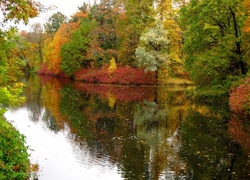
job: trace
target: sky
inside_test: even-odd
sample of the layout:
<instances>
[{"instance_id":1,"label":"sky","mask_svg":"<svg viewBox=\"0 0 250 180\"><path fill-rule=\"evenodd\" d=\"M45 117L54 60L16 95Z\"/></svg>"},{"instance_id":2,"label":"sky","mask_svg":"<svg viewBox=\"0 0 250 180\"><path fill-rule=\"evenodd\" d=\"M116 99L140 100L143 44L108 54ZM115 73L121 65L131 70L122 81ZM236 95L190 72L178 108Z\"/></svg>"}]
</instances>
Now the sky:
<instances>
[{"instance_id":1,"label":"sky","mask_svg":"<svg viewBox=\"0 0 250 180\"><path fill-rule=\"evenodd\" d=\"M84 2L87 3L93 4L95 0L35 0L46 6L55 6L57 7L55 10L40 14L39 17L34 18L29 20L29 22L28 26L26 26L23 24L22 23L18 25L17 26L19 30L24 30L29 31L30 29L30 25L31 25L38 22L42 24L44 24L49 17L53 14L59 11L60 12L68 17L69 17L75 13L76 12L77 12L79 6L81 6ZM97 0L96 2L98 2Z\"/></svg>"}]
</instances>

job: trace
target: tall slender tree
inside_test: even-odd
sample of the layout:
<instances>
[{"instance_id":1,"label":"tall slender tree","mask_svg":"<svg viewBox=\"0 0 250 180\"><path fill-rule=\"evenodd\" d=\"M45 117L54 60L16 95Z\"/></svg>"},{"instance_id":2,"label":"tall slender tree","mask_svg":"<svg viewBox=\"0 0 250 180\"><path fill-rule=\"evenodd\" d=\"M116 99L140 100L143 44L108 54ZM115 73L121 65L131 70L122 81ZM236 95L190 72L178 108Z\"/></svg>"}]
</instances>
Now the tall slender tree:
<instances>
[{"instance_id":1,"label":"tall slender tree","mask_svg":"<svg viewBox=\"0 0 250 180\"><path fill-rule=\"evenodd\" d=\"M68 18L65 15L60 12L56 12L58 13L55 13L51 16L49 17L48 21L44 24L44 28L47 33L50 34L54 34L66 20Z\"/></svg>"}]
</instances>

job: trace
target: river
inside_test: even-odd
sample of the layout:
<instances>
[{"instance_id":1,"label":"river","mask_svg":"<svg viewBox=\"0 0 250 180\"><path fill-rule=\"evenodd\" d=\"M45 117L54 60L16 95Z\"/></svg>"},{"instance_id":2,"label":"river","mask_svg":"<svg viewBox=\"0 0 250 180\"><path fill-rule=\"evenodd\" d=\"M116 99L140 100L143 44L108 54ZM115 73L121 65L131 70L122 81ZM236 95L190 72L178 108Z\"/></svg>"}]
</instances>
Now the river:
<instances>
[{"instance_id":1,"label":"river","mask_svg":"<svg viewBox=\"0 0 250 180\"><path fill-rule=\"evenodd\" d=\"M152 180L169 179L245 179L250 178L250 136L249 129L242 122L243 117L230 113L226 99L218 99L212 103L205 103L189 98L190 88L178 86L124 86L87 84L80 82L43 76L31 76L23 81L26 85L24 95L27 100L18 107L9 107L5 116L20 132L26 136L26 143L29 148L31 163L39 165L39 171L32 175L40 180L77 180L122 179L135 180L148 179Z\"/></svg>"}]
</instances>

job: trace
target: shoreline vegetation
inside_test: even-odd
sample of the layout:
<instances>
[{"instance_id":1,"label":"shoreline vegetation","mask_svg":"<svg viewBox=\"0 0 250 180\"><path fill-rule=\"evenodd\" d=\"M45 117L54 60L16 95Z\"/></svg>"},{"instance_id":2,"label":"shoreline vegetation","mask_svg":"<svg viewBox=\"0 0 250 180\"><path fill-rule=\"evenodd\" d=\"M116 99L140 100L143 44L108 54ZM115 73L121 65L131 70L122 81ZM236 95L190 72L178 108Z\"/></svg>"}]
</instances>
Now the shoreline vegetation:
<instances>
[{"instance_id":1,"label":"shoreline vegetation","mask_svg":"<svg viewBox=\"0 0 250 180\"><path fill-rule=\"evenodd\" d=\"M141 68L136 68L125 66L121 66L113 70L109 70L106 66L99 68L82 68L76 71L73 75L69 76L62 72L56 74L49 69L47 65L43 64L37 73L37 74L42 75L58 77L63 78L69 78L74 80L83 82L88 83L100 84L123 85L193 85L195 84L186 77L171 77L165 78L162 70L158 78L156 80L156 72L146 72Z\"/></svg>"},{"instance_id":2,"label":"shoreline vegetation","mask_svg":"<svg viewBox=\"0 0 250 180\"><path fill-rule=\"evenodd\" d=\"M0 148L1 146L0 153L0 179L17 179L19 180L26 179L29 177L31 170L30 168L29 155L27 152L28 148L25 144L25 139L24 135L20 134L10 123L5 120L4 116L0 117Z\"/></svg>"}]
</instances>

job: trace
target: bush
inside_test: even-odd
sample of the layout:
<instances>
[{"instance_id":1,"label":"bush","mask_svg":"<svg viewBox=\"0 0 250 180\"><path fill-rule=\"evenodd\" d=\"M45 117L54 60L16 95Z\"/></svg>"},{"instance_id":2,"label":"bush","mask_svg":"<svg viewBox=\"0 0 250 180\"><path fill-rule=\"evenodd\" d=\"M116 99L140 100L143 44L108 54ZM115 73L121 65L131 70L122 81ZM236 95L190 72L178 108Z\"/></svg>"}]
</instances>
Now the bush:
<instances>
[{"instance_id":1,"label":"bush","mask_svg":"<svg viewBox=\"0 0 250 180\"><path fill-rule=\"evenodd\" d=\"M232 110L237 113L246 113L250 114L249 112L250 110L250 78L249 78L244 82L246 83L243 83L237 87L233 89L232 90L230 94L229 102L231 110Z\"/></svg>"},{"instance_id":2,"label":"bush","mask_svg":"<svg viewBox=\"0 0 250 180\"><path fill-rule=\"evenodd\" d=\"M115 70L111 72L107 70L109 69L104 68L96 69L90 68L92 69L86 69L82 68L78 70L75 74L75 79L78 80L91 83L112 84L122 84L129 85L127 84L142 85L149 85L156 84L156 80L154 75L155 74L151 72L145 73L143 69L138 68L126 67L120 67Z\"/></svg>"},{"instance_id":3,"label":"bush","mask_svg":"<svg viewBox=\"0 0 250 180\"><path fill-rule=\"evenodd\" d=\"M27 148L24 144L25 143L25 139L23 135L19 134L19 133L12 125L7 122L6 122L4 118L0 117L0 170L0 179L6 179L19 180L28 179L29 164L30 166L28 157Z\"/></svg>"}]
</instances>

